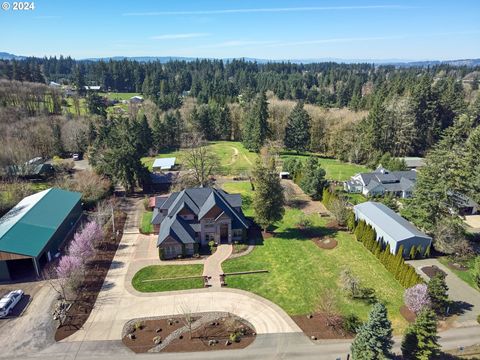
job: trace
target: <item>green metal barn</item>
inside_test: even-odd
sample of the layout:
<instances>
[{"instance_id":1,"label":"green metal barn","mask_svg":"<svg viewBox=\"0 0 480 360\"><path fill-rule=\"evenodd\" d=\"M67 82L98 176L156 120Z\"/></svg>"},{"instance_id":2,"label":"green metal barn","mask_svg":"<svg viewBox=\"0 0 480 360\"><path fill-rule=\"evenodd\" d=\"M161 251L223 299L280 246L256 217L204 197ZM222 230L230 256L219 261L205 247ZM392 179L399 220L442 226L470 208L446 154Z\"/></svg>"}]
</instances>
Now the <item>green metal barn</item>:
<instances>
[{"instance_id":1,"label":"green metal barn","mask_svg":"<svg viewBox=\"0 0 480 360\"><path fill-rule=\"evenodd\" d=\"M53 259L63 245L65 241L73 232L82 214L81 193L73 192L55 188L51 188L32 195L25 198L0 219L0 281L10 281L34 275L39 276L44 265Z\"/></svg>"}]
</instances>

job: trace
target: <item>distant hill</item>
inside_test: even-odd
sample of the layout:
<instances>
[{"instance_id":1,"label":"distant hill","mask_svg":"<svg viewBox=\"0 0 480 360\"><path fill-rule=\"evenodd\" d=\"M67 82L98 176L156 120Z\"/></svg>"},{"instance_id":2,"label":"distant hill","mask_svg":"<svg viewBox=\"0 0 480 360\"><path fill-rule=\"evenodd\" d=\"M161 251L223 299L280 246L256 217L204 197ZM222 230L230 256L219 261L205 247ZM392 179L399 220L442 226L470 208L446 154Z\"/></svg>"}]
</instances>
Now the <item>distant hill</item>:
<instances>
[{"instance_id":1,"label":"distant hill","mask_svg":"<svg viewBox=\"0 0 480 360\"><path fill-rule=\"evenodd\" d=\"M3 60L19 60L27 58L24 56L18 56L10 53L4 52L0 52L0 59Z\"/></svg>"},{"instance_id":2,"label":"distant hill","mask_svg":"<svg viewBox=\"0 0 480 360\"><path fill-rule=\"evenodd\" d=\"M480 58L472 59L440 60L430 60L420 61L400 59L353 59L331 58L296 59L288 59L280 60L264 59L243 57L238 59L242 59L246 61L261 63L276 62L289 62L299 64L304 64L328 62L345 63L349 64L356 63L366 63L382 65L393 65L401 67L424 67L442 64L446 64L454 66L469 66L471 67L480 65ZM116 56L112 57L105 57L78 59L85 61L107 61L111 60L116 61L120 61L126 59L141 62L152 62L157 61L164 63L171 61L194 61L198 59L194 57L160 56ZM7 52L0 52L0 59L5 60L19 60L24 59L27 57L12 54ZM223 58L224 61L230 61L236 58ZM199 58L202 59L215 59L213 58Z\"/></svg>"}]
</instances>

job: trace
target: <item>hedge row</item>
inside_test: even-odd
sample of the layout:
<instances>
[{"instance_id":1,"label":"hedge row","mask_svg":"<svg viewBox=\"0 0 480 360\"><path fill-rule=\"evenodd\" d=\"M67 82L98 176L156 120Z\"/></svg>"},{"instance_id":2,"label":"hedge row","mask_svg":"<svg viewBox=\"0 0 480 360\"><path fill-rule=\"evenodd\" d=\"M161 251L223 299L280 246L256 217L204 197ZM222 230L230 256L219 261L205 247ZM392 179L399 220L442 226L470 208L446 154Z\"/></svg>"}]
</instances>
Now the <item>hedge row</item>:
<instances>
[{"instance_id":1,"label":"hedge row","mask_svg":"<svg viewBox=\"0 0 480 360\"><path fill-rule=\"evenodd\" d=\"M395 279L404 287L407 288L423 282L423 281L412 266L406 263L402 255L404 250L403 246L400 246L396 254L397 255L391 254L390 244L384 244L383 239L376 240L377 235L374 228L361 219L358 223L353 222L355 225L353 230L357 240L363 243L366 248L377 257L387 270L394 275ZM353 215L353 211L349 218L349 225L351 225L350 219Z\"/></svg>"}]
</instances>

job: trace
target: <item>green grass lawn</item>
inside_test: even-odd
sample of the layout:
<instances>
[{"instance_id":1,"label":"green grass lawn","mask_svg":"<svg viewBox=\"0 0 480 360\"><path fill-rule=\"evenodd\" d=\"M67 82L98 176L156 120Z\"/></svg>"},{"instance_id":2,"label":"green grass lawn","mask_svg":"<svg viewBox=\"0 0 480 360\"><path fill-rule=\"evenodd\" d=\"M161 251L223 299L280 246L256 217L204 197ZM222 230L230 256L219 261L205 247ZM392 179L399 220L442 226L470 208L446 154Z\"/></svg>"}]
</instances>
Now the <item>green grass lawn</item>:
<instances>
[{"instance_id":1,"label":"green grass lawn","mask_svg":"<svg viewBox=\"0 0 480 360\"><path fill-rule=\"evenodd\" d=\"M110 100L116 100L120 101L123 100L127 100L134 96L141 96L141 94L139 93L121 93L113 92L109 92L103 94L103 93L100 95L104 96Z\"/></svg>"},{"instance_id":2,"label":"green grass lawn","mask_svg":"<svg viewBox=\"0 0 480 360\"><path fill-rule=\"evenodd\" d=\"M370 171L368 168L362 165L355 164L342 162L338 160L329 158L318 157L320 161L321 165L325 170L327 179L341 181L350 179L350 177L360 172ZM298 158L304 160L310 155L297 155L293 153L283 153L280 158L284 160L288 158ZM311 154L317 156L319 155Z\"/></svg>"},{"instance_id":3,"label":"green grass lawn","mask_svg":"<svg viewBox=\"0 0 480 360\"><path fill-rule=\"evenodd\" d=\"M169 291L199 288L203 288L203 280L201 277L203 270L203 265L153 265L140 269L135 275L132 280L132 284L135 289L141 292L152 292ZM198 278L184 279L171 279L174 278L188 277L186 276L199 276ZM157 281L144 282L144 280L150 280L152 279L161 279ZM162 279L170 279L168 280L160 280Z\"/></svg>"},{"instance_id":4,"label":"green grass lawn","mask_svg":"<svg viewBox=\"0 0 480 360\"><path fill-rule=\"evenodd\" d=\"M153 226L151 223L153 212L151 211L145 211L142 216L141 224L140 228L141 232L146 234L154 232L153 231Z\"/></svg>"},{"instance_id":5,"label":"green grass lawn","mask_svg":"<svg viewBox=\"0 0 480 360\"><path fill-rule=\"evenodd\" d=\"M466 271L460 271L455 269L448 266L449 261L448 257L441 257L437 259L441 262L441 263L447 267L461 279L475 289L480 291L480 290L475 281L474 278L473 268L475 259L473 258L465 263L462 264L466 266L470 269Z\"/></svg>"},{"instance_id":6,"label":"green grass lawn","mask_svg":"<svg viewBox=\"0 0 480 360\"><path fill-rule=\"evenodd\" d=\"M303 238L301 234L295 227L302 214L301 210L287 209L283 220L277 224L276 236L265 240L248 255L223 262L222 267L226 273L231 272L254 270L268 270L268 273L247 275L231 276L227 278L228 286L253 292L270 300L282 307L290 315L308 314L317 310L322 294L331 289L336 297L337 310L345 315L353 313L366 320L371 306L363 301L349 299L342 290L339 277L343 268L348 267L361 281L363 286L375 288L378 299L386 304L392 322L396 333L403 331L407 324L398 311L403 304L403 288L373 255L349 233L341 231L331 235L338 241L338 246L331 250L320 249L312 241ZM227 182L223 187L226 191L241 193L243 198L253 195L248 182ZM321 230L330 219L312 215L313 225ZM244 210L253 216L250 204Z\"/></svg>"},{"instance_id":7,"label":"green grass lawn","mask_svg":"<svg viewBox=\"0 0 480 360\"><path fill-rule=\"evenodd\" d=\"M213 153L217 155L219 159L219 173L222 175L236 175L245 174L250 172L258 156L257 154L249 151L245 148L241 142L227 141L217 141L215 142L210 142L209 146ZM332 180L346 180L356 173L369 170L361 165L346 163L333 159L319 157L321 163L326 172L326 178ZM158 154L156 157L146 157L141 160L151 171L154 158L177 157L177 164L183 165L184 157L184 151L172 151ZM288 153L281 154L281 159L285 159L289 157L297 157L303 160L306 159L307 155L299 155Z\"/></svg>"},{"instance_id":8,"label":"green grass lawn","mask_svg":"<svg viewBox=\"0 0 480 360\"><path fill-rule=\"evenodd\" d=\"M219 160L219 173L222 175L237 175L249 172L256 160L257 154L248 151L241 142L221 141L217 141L215 142L210 142L209 146L212 152L215 153ZM175 157L177 158L176 163L182 166L184 162L184 153L181 149L180 151L163 152L154 157L147 157L142 159L142 162L151 170L155 158Z\"/></svg>"}]
</instances>

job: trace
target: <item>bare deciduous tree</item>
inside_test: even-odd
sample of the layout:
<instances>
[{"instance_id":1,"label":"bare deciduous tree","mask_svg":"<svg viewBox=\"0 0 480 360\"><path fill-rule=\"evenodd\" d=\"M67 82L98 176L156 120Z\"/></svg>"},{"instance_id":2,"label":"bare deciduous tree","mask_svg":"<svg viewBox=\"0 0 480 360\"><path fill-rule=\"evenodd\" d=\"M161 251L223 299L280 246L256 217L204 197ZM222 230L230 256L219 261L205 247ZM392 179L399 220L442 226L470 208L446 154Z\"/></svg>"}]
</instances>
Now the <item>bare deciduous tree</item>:
<instances>
[{"instance_id":1,"label":"bare deciduous tree","mask_svg":"<svg viewBox=\"0 0 480 360\"><path fill-rule=\"evenodd\" d=\"M209 182L209 178L217 171L219 161L216 155L212 152L208 146L208 142L198 133L192 133L188 134L185 134L182 142L182 146L185 151L185 164L191 172L197 186L207 186Z\"/></svg>"}]
</instances>

